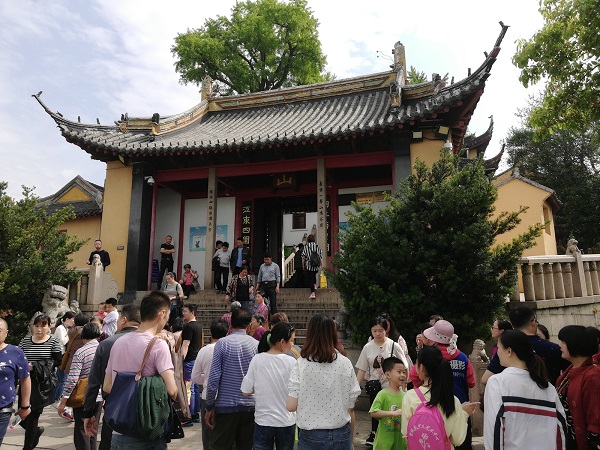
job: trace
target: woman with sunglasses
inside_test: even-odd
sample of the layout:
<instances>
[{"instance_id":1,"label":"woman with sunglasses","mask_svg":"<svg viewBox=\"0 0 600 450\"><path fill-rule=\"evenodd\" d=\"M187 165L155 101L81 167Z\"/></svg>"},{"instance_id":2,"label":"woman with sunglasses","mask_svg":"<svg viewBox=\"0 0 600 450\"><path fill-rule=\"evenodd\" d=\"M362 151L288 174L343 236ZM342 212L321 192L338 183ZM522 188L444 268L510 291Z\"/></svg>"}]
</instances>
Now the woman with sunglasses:
<instances>
[{"instance_id":1,"label":"woman with sunglasses","mask_svg":"<svg viewBox=\"0 0 600 450\"><path fill-rule=\"evenodd\" d=\"M387 336L387 331L389 328L389 321L381 316L379 316L371 320L370 324L371 335L372 339L363 347L355 367L358 369L357 376L359 384L367 379L367 384L365 388L369 396L371 406L379 390L388 386L388 381L382 369L382 364L383 360L392 356L396 357L402 361L405 368L409 366L403 351L400 346ZM372 419L372 430L365 443L365 445L372 447L379 422L377 419ZM376 385L374 390L372 385Z\"/></svg>"},{"instance_id":2,"label":"woman with sunglasses","mask_svg":"<svg viewBox=\"0 0 600 450\"><path fill-rule=\"evenodd\" d=\"M255 413L254 450L272 450L274 443L277 450L293 450L295 433L295 414L286 410L286 402L288 395L288 381L292 370L296 362L294 358L288 355L294 343L295 331L293 326L288 323L280 322L262 336L258 346L258 352L251 361L247 372L241 384L241 390L244 396L255 395Z\"/></svg>"},{"instance_id":3,"label":"woman with sunglasses","mask_svg":"<svg viewBox=\"0 0 600 450\"><path fill-rule=\"evenodd\" d=\"M336 350L337 335L335 322L324 314L318 314L312 317L308 325L305 343L301 350L301 356L292 370L288 384L289 394L287 401L287 411L297 411L297 425L299 430L298 450L321 450L325 445L336 450L352 450L354 430L354 408L356 400L361 391L351 361Z\"/></svg>"},{"instance_id":4,"label":"woman with sunglasses","mask_svg":"<svg viewBox=\"0 0 600 450\"><path fill-rule=\"evenodd\" d=\"M512 324L506 319L499 318L495 320L491 328L491 337L497 341L502 333L508 330L512 330L513 328ZM492 348L492 357L496 355L498 347L496 343Z\"/></svg>"}]
</instances>

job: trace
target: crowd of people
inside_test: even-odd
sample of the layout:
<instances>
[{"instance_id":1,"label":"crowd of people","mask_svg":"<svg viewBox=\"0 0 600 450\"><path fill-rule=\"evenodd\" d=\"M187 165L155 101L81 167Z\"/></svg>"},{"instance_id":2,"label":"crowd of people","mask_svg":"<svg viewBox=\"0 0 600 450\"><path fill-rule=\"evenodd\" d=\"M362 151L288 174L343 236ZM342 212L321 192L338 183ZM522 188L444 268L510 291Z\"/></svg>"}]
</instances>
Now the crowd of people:
<instances>
[{"instance_id":1,"label":"crowd of people","mask_svg":"<svg viewBox=\"0 0 600 450\"><path fill-rule=\"evenodd\" d=\"M524 306L511 310L508 319L495 319L490 331L497 344L483 380L486 386L483 402L469 400L469 389L475 386L474 370L468 357L458 349L458 338L450 321L434 315L416 338L417 356L413 362L406 342L389 314L381 313L370 321L370 337L353 367L338 339L335 321L323 314L314 315L307 324L305 341L301 348L294 344L296 330L282 311L266 317L234 301L228 316L210 323L210 344L204 345L202 325L196 320L198 306L189 302L182 307L183 323L171 324L172 300L166 292L154 291L145 296L140 305L126 304L119 313L116 299L108 299L94 317L66 312L51 335L50 318L42 314L33 318L31 333L16 346L6 344L7 322L0 320L0 446L10 419L16 416L25 432L23 449L35 449L45 429L38 424L44 408L53 404L61 417L74 421L73 440L75 449L167 448L168 433L150 441L138 435L114 432L106 419L100 421L104 405L121 373L140 371L142 377L157 376L174 405L184 403L190 414L181 426L201 425L203 448L214 450L269 450L309 449L352 449L355 423L354 408L363 384L369 398L373 429L364 444L377 450L432 448L472 449L471 417L480 406L484 411L484 444L486 449L591 449L600 446L600 405L599 329L570 324L559 331L557 345L538 335L536 312ZM103 427L98 446L99 423Z\"/></svg>"}]
</instances>

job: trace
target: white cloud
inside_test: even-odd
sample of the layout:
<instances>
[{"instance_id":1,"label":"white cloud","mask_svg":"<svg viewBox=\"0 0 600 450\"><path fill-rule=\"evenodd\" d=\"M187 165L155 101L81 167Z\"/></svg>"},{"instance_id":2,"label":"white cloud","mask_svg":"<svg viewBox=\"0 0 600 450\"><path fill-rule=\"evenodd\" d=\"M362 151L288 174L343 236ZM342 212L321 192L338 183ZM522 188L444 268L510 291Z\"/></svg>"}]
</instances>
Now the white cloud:
<instances>
[{"instance_id":1,"label":"white cloud","mask_svg":"<svg viewBox=\"0 0 600 450\"><path fill-rule=\"evenodd\" d=\"M206 18L229 14L234 0L212 3L184 0L168 5L163 2L136 0L115 3L107 0L85 2L20 0L0 3L0 84L3 94L0 98L0 154L2 161L0 180L9 181L9 194L19 197L21 184L38 187L37 193L43 197L56 191L77 174L101 186L104 182L104 164L92 160L84 151L65 142L51 120L29 95L40 90L44 91L42 98L49 107L72 119L81 116L83 122L111 124L123 113L146 116L158 111L163 116L182 112L199 102L198 86L179 84L170 50L177 33L202 26ZM389 61L376 55L377 49L389 56L396 40L405 43L407 63L428 74L448 72L458 80L466 76L468 68L476 69L484 59L483 51L490 51L500 30L499 19L511 26L502 45L502 49L470 126L471 130L481 134L487 127L489 115L494 114L496 126L490 153L498 151L509 127L516 123L513 114L526 102L527 92L518 82L518 71L511 63L516 39L529 37L542 25L534 0L508 0L501 2L462 0L451 5L437 0L424 0L420 2L374 1L308 0L320 24L319 31L324 51L328 57L328 69L341 78L388 70Z\"/></svg>"}]
</instances>

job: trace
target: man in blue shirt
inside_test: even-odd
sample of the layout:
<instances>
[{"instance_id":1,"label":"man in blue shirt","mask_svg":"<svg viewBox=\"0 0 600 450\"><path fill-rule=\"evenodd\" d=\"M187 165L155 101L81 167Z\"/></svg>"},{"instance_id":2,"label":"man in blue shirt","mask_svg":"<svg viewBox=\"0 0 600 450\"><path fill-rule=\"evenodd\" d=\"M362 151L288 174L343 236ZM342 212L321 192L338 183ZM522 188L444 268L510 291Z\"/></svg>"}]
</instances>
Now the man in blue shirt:
<instances>
[{"instance_id":1,"label":"man in blue shirt","mask_svg":"<svg viewBox=\"0 0 600 450\"><path fill-rule=\"evenodd\" d=\"M533 350L544 360L550 382L555 385L556 381L562 370L566 369L570 363L562 358L560 347L555 343L542 339L537 336L537 319L534 310L524 306L513 309L509 313L509 318L514 328L520 330L529 337ZM482 383L485 385L490 377L495 374L501 373L505 368L500 364L498 354L495 354L489 364L486 371L482 377Z\"/></svg>"},{"instance_id":2,"label":"man in blue shirt","mask_svg":"<svg viewBox=\"0 0 600 450\"><path fill-rule=\"evenodd\" d=\"M21 390L20 399L20 407L16 412L21 420L25 419L29 414L31 410L30 402L31 382L29 371L29 364L25 355L21 348L5 343L6 338L8 334L8 324L4 319L0 318L0 447L2 443L10 420L14 412L13 405L16 395L16 382L20 381Z\"/></svg>"},{"instance_id":3,"label":"man in blue shirt","mask_svg":"<svg viewBox=\"0 0 600 450\"><path fill-rule=\"evenodd\" d=\"M232 310L231 322L232 330L229 335L221 339L215 344L211 368L207 385L205 423L211 429L210 450L231 450L234 441L238 450L251 450L253 445L255 399L251 396L243 396L241 390L241 383L247 372L251 360L257 352L258 341L247 335L245 331L251 320L250 313L240 308Z\"/></svg>"}]
</instances>

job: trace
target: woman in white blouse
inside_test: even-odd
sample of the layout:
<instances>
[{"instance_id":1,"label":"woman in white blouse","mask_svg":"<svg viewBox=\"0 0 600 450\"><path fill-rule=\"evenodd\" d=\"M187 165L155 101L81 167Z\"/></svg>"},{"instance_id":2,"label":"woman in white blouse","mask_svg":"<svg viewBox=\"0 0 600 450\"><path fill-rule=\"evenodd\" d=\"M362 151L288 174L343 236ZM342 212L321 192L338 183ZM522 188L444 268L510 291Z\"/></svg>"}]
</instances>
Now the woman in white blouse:
<instances>
[{"instance_id":1,"label":"woman in white blouse","mask_svg":"<svg viewBox=\"0 0 600 450\"><path fill-rule=\"evenodd\" d=\"M333 444L332 450L351 450L354 431L354 406L357 398L361 391L351 361L336 350L337 336L335 324L332 319L323 314L314 315L308 325L306 339L301 351L301 356L292 370L288 386L289 394L287 401L287 409L291 412L297 411L296 421L299 431L298 450L312 450L322 449L324 444Z\"/></svg>"},{"instance_id":2,"label":"woman in white blouse","mask_svg":"<svg viewBox=\"0 0 600 450\"><path fill-rule=\"evenodd\" d=\"M66 311L59 320L61 322L56 327L54 334L54 336L60 343L63 349L63 353L65 352L69 341L68 330L75 325L75 313L72 311ZM66 378L66 373L59 368L57 368L57 372L58 384L55 391L55 399L60 399Z\"/></svg>"},{"instance_id":3,"label":"woman in white blouse","mask_svg":"<svg viewBox=\"0 0 600 450\"><path fill-rule=\"evenodd\" d=\"M404 367L408 367L408 362L400 345L387 336L387 332L390 328L389 320L381 315L372 319L369 324L372 338L363 348L356 364L358 381L360 384L364 381L379 381L381 388L385 388L389 385L387 378L383 372L382 367L383 360L392 356L396 357L402 361ZM377 419L372 419L372 430L365 444L372 447L379 422ZM375 391L368 392L370 401L371 406L378 392Z\"/></svg>"},{"instance_id":4,"label":"woman in white blouse","mask_svg":"<svg viewBox=\"0 0 600 450\"><path fill-rule=\"evenodd\" d=\"M54 335L63 347L63 352L66 347L69 341L68 330L74 326L75 322L74 318L76 314L72 311L68 311L60 318L55 330Z\"/></svg>"}]
</instances>

